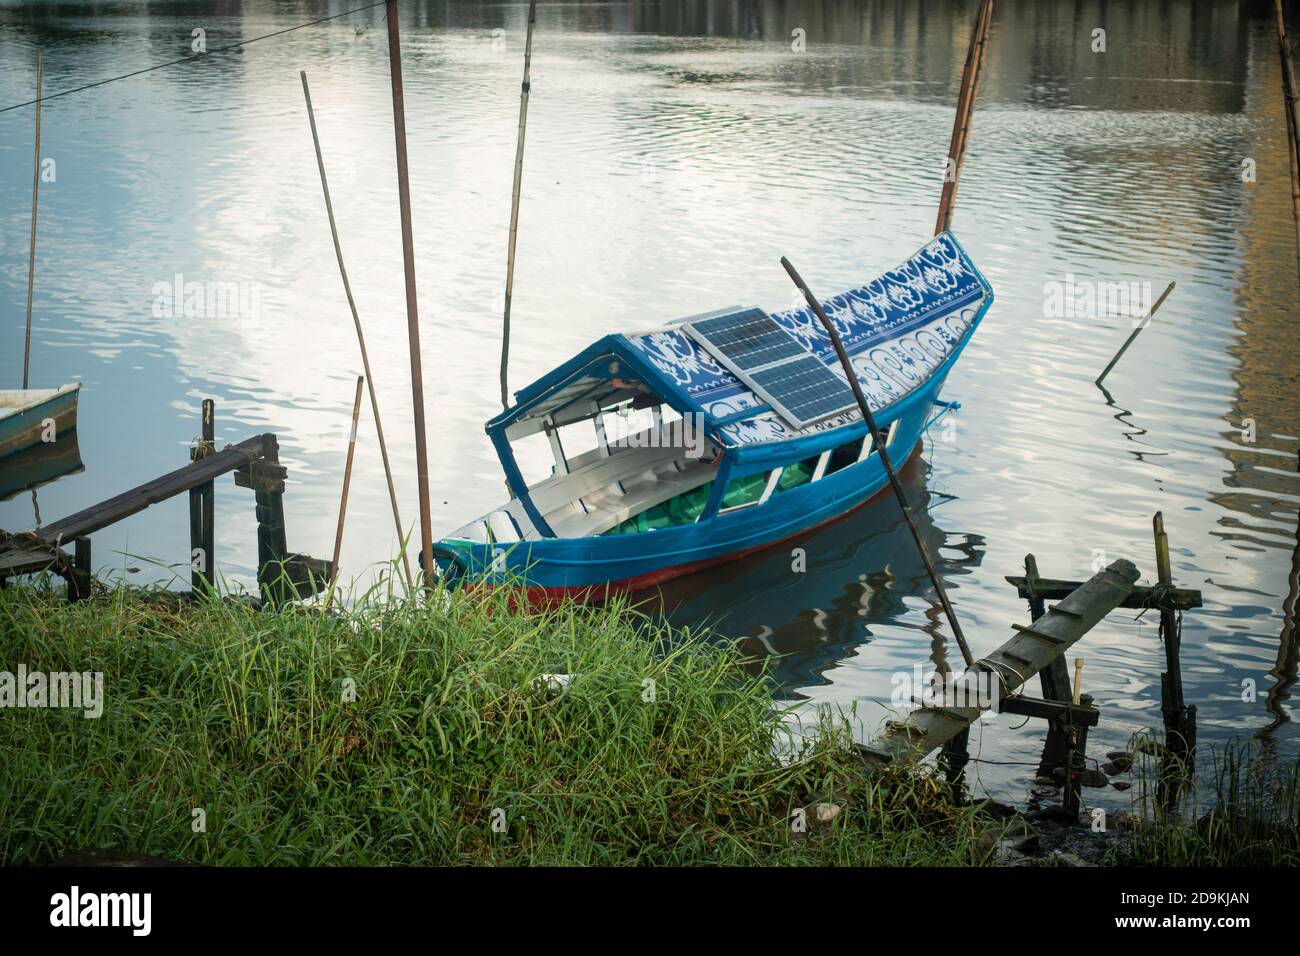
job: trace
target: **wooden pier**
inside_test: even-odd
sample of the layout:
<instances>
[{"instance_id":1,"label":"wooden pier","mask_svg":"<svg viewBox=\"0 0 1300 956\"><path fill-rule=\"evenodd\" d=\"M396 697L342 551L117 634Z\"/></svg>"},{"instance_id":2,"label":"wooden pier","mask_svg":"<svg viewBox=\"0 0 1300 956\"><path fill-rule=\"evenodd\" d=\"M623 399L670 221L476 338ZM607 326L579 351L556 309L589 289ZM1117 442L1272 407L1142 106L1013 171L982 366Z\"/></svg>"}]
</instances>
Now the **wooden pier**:
<instances>
[{"instance_id":1,"label":"wooden pier","mask_svg":"<svg viewBox=\"0 0 1300 956\"><path fill-rule=\"evenodd\" d=\"M266 432L219 450L215 449L214 405L209 399L203 403L202 437L193 449L191 463L32 532L14 533L0 531L0 585L17 576L52 571L68 581L68 597L75 600L89 596L91 584L91 534L168 499L189 492L192 586L195 594L211 591L216 580L213 556L215 533L215 479L233 471L236 484L255 491L258 526L258 583L264 600L281 601L305 597L324 588L332 575L332 563L287 550L283 498L287 470L279 464L277 436ZM64 550L67 545L74 547L71 556Z\"/></svg>"}]
</instances>

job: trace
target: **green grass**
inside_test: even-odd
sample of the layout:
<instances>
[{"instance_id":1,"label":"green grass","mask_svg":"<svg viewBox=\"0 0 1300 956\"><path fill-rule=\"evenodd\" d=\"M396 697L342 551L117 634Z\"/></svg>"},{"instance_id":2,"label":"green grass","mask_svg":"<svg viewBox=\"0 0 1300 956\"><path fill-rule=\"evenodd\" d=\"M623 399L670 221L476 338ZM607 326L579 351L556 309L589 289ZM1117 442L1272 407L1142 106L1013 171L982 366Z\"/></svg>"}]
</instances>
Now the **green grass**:
<instances>
[{"instance_id":1,"label":"green grass","mask_svg":"<svg viewBox=\"0 0 1300 956\"><path fill-rule=\"evenodd\" d=\"M772 742L779 718L764 676L748 673L736 650L699 635L669 631L622 607L592 611L568 606L538 614L520 614L498 597L437 595L423 605L365 599L343 614L299 610L259 611L229 600L186 605L124 588L69 606L58 587L0 589L0 670L99 671L105 675L103 716L94 720L70 710L0 709L0 865L43 864L79 848L109 849L210 864L578 864L760 864L962 865L985 861L972 836L982 828L974 808L955 808L931 776L864 776L843 726L825 725L818 743L782 760ZM791 814L828 798L844 808L833 822L792 833ZM549 672L578 675L561 694L532 685ZM504 811L506 833L493 832L495 810ZM196 807L206 814L205 833L192 826Z\"/></svg>"},{"instance_id":2,"label":"green grass","mask_svg":"<svg viewBox=\"0 0 1300 956\"><path fill-rule=\"evenodd\" d=\"M1257 743L1234 742L1222 747L1209 749L1201 755L1205 773L1190 786L1183 787L1176 807L1164 808L1159 798L1160 767L1153 757L1142 759L1137 768L1139 817L1136 822L1130 847L1117 862L1131 865L1205 867L1244 866L1300 866L1300 758L1282 759L1270 754Z\"/></svg>"}]
</instances>

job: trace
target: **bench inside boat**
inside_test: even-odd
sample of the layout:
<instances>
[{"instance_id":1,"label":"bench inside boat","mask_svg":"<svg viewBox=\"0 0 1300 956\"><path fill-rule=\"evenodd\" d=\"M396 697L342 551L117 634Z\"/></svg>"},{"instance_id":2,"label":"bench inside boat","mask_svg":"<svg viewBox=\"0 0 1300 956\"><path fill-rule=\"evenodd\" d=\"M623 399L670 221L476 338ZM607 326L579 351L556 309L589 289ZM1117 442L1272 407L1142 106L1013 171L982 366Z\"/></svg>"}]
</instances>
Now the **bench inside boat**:
<instances>
[{"instance_id":1,"label":"bench inside boat","mask_svg":"<svg viewBox=\"0 0 1300 956\"><path fill-rule=\"evenodd\" d=\"M656 424L617 444L604 443L569 460L559 453L555 473L528 488L534 505L558 537L573 538L604 534L660 505L709 486L718 471L717 449L709 443L701 456L691 457L679 442L665 447L650 447L661 432ZM451 537L483 543L500 543L541 538L518 499L456 531Z\"/></svg>"},{"instance_id":2,"label":"bench inside boat","mask_svg":"<svg viewBox=\"0 0 1300 956\"><path fill-rule=\"evenodd\" d=\"M595 427L601 445L567 460L556 435L551 439L557 455L556 473L529 487L531 500L558 538L575 538L606 534L637 533L694 522L704 511L720 465L719 449L709 441L700 455L691 456L680 440L672 440L662 443L665 432L659 413L655 415L656 424L617 444L605 444L603 425ZM719 505L722 514L765 501L773 494L805 484L866 459L874 452L871 441L860 438L809 458L764 473L731 479ZM485 544L537 540L540 536L518 498L457 530L449 537ZM892 444L897 422L888 427L886 445ZM659 435L663 447L649 447Z\"/></svg>"}]
</instances>

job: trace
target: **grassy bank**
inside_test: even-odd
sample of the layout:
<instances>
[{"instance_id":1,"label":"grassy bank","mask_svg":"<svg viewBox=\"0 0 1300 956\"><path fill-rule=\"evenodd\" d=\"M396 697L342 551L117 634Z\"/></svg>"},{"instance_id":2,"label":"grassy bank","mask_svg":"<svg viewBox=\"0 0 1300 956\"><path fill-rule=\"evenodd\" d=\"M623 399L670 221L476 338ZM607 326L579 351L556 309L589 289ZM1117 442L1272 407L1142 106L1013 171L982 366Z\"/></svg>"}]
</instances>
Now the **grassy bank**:
<instances>
[{"instance_id":1,"label":"grassy bank","mask_svg":"<svg viewBox=\"0 0 1300 956\"><path fill-rule=\"evenodd\" d=\"M1117 863L1153 866L1216 867L1229 866L1300 866L1300 760L1275 757L1255 741L1205 749L1198 757L1203 767L1195 786L1183 789L1175 806L1165 807L1160 797L1160 767L1157 759L1146 759L1140 767L1136 805L1139 812L1127 850L1115 858Z\"/></svg>"},{"instance_id":2,"label":"grassy bank","mask_svg":"<svg viewBox=\"0 0 1300 956\"><path fill-rule=\"evenodd\" d=\"M527 617L488 597L430 601L428 606L367 604L331 617L297 610L258 612L229 601L182 607L123 589L72 606L55 590L0 589L0 670L103 672L104 712L95 720L69 709L0 709L0 864L41 864L82 848L110 849L210 864L972 864L985 860L972 836L980 827L972 810L954 808L929 777L870 780L861 774L843 731L827 726L823 740L791 761L774 757L772 697L762 678L748 674L734 651L683 633L669 633L624 610L565 608ZM818 822L814 804L831 800L843 810L830 822ZM577 674L563 691L547 685L547 674ZM808 809L808 833L792 829L792 814Z\"/></svg>"}]
</instances>

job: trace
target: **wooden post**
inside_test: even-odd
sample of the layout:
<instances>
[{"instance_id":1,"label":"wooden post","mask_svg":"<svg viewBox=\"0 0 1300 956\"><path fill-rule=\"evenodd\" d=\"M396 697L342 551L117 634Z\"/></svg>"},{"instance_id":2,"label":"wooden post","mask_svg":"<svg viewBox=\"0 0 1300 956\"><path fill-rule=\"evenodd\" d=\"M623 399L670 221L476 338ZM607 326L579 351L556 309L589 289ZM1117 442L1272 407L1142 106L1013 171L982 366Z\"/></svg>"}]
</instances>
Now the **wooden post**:
<instances>
[{"instance_id":1,"label":"wooden post","mask_svg":"<svg viewBox=\"0 0 1300 956\"><path fill-rule=\"evenodd\" d=\"M215 481L210 481L189 490L190 524L191 589L194 595L211 592L215 585L215 563L214 559L215 541ZM191 460L198 461L214 453L215 447L214 400L206 399L202 403L201 438L191 453Z\"/></svg>"},{"instance_id":2,"label":"wooden post","mask_svg":"<svg viewBox=\"0 0 1300 956\"><path fill-rule=\"evenodd\" d=\"M511 308L523 161L527 114L530 91L530 67L536 12L536 0L530 0L529 6L523 77L522 83L516 153L513 178L512 201L508 246L507 276L505 289L500 377L501 401L503 410L509 408L508 389L508 364Z\"/></svg>"},{"instance_id":3,"label":"wooden post","mask_svg":"<svg viewBox=\"0 0 1300 956\"><path fill-rule=\"evenodd\" d=\"M432 534L424 407L423 385L408 169L398 14L396 0L387 0L386 7L401 228L402 232L408 336L408 347L411 369L418 488L421 523L421 562L425 586L432 588L434 581L434 568L432 560Z\"/></svg>"},{"instance_id":4,"label":"wooden post","mask_svg":"<svg viewBox=\"0 0 1300 956\"><path fill-rule=\"evenodd\" d=\"M363 386L365 380L363 376L358 376L351 422L351 428L345 466L330 579L331 593L337 578L340 559L351 473L354 457Z\"/></svg>"},{"instance_id":5,"label":"wooden post","mask_svg":"<svg viewBox=\"0 0 1300 956\"><path fill-rule=\"evenodd\" d=\"M406 533L400 517L394 482L364 335L345 266L331 199L306 73L300 72L309 120L333 243L345 293L351 312L357 337L380 449L401 558L408 586L414 586L408 553L405 543Z\"/></svg>"},{"instance_id":6,"label":"wooden post","mask_svg":"<svg viewBox=\"0 0 1300 956\"><path fill-rule=\"evenodd\" d=\"M258 576L259 586L265 598L273 602L280 600L282 591L290 590L279 586L285 571L283 563L288 556L284 517L283 494L283 483L264 479L254 485L258 531ZM272 466L279 466L278 442L274 435L268 434L263 437L263 453L261 461Z\"/></svg>"},{"instance_id":7,"label":"wooden post","mask_svg":"<svg viewBox=\"0 0 1300 956\"><path fill-rule=\"evenodd\" d=\"M1070 724L1071 743L1067 763L1062 806L1067 815L1076 820L1081 809L1083 777L1086 767L1086 757L1088 724L1080 722ZM1094 698L1090 695L1082 695L1074 703L1091 708Z\"/></svg>"},{"instance_id":8,"label":"wooden post","mask_svg":"<svg viewBox=\"0 0 1300 956\"><path fill-rule=\"evenodd\" d=\"M1162 761L1161 784L1161 801L1167 808L1176 804L1180 778L1194 766L1195 728L1195 708L1185 706L1181 670L1181 638L1177 612L1162 600L1160 611L1160 630L1165 649L1166 671L1161 675L1162 707L1165 729L1165 757ZM1153 519L1158 582L1161 594L1172 588L1172 574L1170 553L1162 512L1157 512Z\"/></svg>"},{"instance_id":9,"label":"wooden post","mask_svg":"<svg viewBox=\"0 0 1300 956\"><path fill-rule=\"evenodd\" d=\"M992 10L992 0L983 0L977 16L964 68L945 174L945 179L935 229L935 235L950 229L961 170L968 140L971 119L982 66L987 32Z\"/></svg>"},{"instance_id":10,"label":"wooden post","mask_svg":"<svg viewBox=\"0 0 1300 956\"><path fill-rule=\"evenodd\" d=\"M965 801L964 784L964 771L970 759L969 750L969 726L943 745L941 765L955 803L961 804Z\"/></svg>"},{"instance_id":11,"label":"wooden post","mask_svg":"<svg viewBox=\"0 0 1300 956\"><path fill-rule=\"evenodd\" d=\"M1038 773L1043 776L1051 777L1055 771L1067 765L1070 746L1067 723L1058 719L1049 719L1047 732ZM1039 673L1041 694L1044 700L1063 703L1070 699L1068 671L1063 656L1056 656ZM1032 622L1042 617L1046 612L1045 599L1038 590L1041 581L1034 554L1029 554L1025 556L1026 585L1029 590L1029 605Z\"/></svg>"},{"instance_id":12,"label":"wooden post","mask_svg":"<svg viewBox=\"0 0 1300 956\"><path fill-rule=\"evenodd\" d=\"M90 597L92 590L92 568L91 543L89 538L77 538L74 542L74 562L68 578L68 600L73 601L79 601Z\"/></svg>"},{"instance_id":13,"label":"wooden post","mask_svg":"<svg viewBox=\"0 0 1300 956\"><path fill-rule=\"evenodd\" d=\"M32 310L38 203L40 172L41 103L43 76L43 50L37 48L37 69L34 159L33 182L33 192L30 233L29 265L26 312L26 325L23 368L22 389L29 388L29 366L32 320Z\"/></svg>"},{"instance_id":14,"label":"wooden post","mask_svg":"<svg viewBox=\"0 0 1300 956\"><path fill-rule=\"evenodd\" d=\"M1290 163L1290 180L1297 247L1297 270L1300 277L1300 91L1298 91L1291 58L1292 54L1290 40L1287 32L1283 7L1281 0L1274 0L1276 27L1282 64L1284 101L1288 134L1288 151Z\"/></svg>"}]
</instances>

